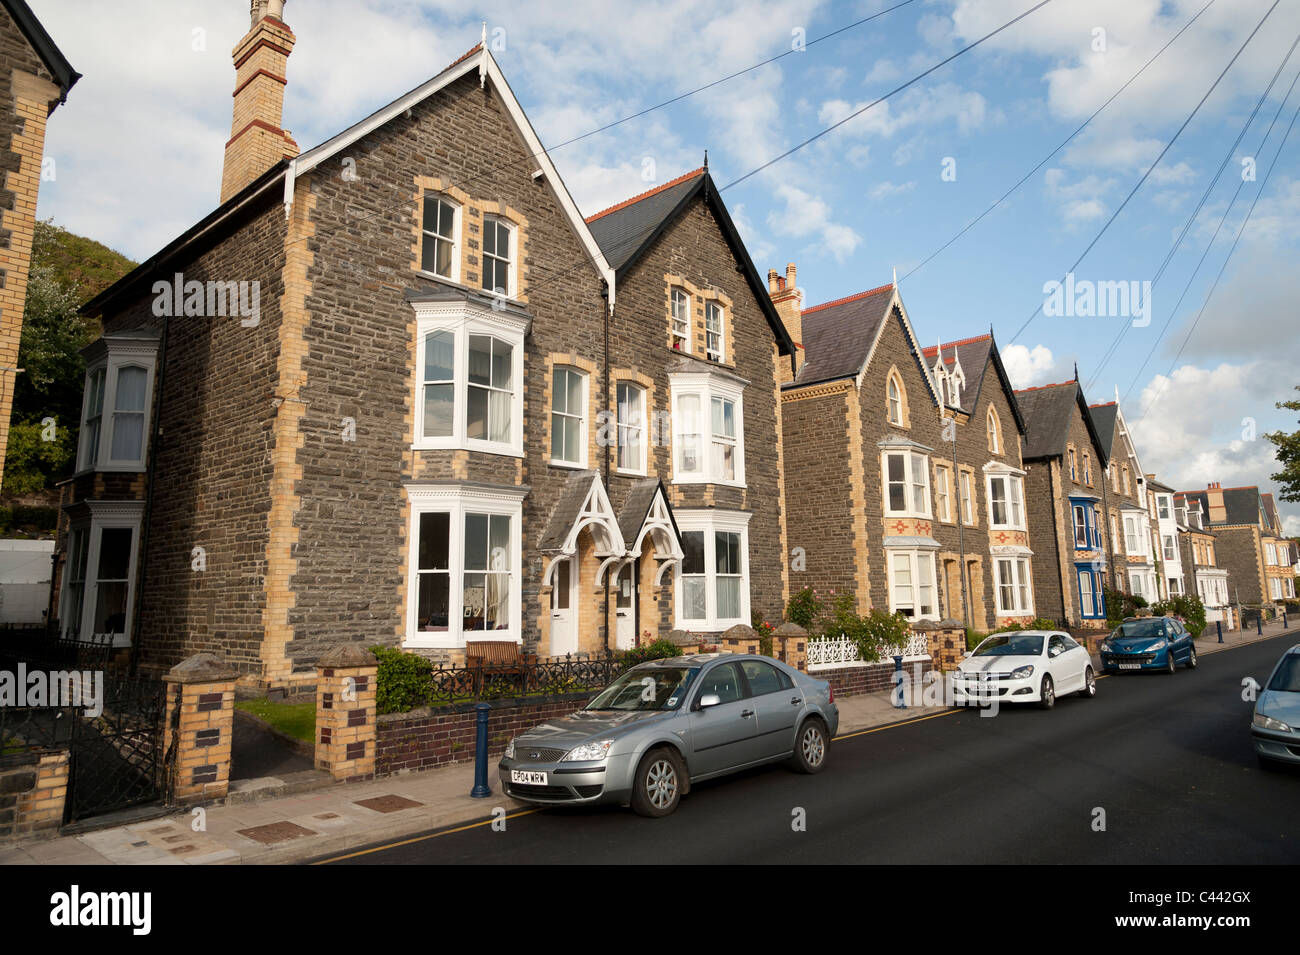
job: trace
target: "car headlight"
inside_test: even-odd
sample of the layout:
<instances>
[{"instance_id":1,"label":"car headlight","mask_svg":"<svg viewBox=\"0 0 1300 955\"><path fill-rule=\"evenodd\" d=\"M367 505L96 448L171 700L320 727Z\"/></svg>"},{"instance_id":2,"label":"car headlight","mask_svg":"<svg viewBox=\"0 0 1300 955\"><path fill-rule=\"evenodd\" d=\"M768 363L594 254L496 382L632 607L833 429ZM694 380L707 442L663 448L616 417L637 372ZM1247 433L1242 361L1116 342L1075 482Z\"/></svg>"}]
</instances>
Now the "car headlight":
<instances>
[{"instance_id":1,"label":"car headlight","mask_svg":"<svg viewBox=\"0 0 1300 955\"><path fill-rule=\"evenodd\" d=\"M1290 733L1291 729L1288 724L1256 711L1253 717L1253 724L1259 727L1271 730Z\"/></svg>"},{"instance_id":2,"label":"car headlight","mask_svg":"<svg viewBox=\"0 0 1300 955\"><path fill-rule=\"evenodd\" d=\"M507 744L502 758L511 759L515 758L515 740L513 737Z\"/></svg>"},{"instance_id":3,"label":"car headlight","mask_svg":"<svg viewBox=\"0 0 1300 955\"><path fill-rule=\"evenodd\" d=\"M1028 679L1034 673L1034 667L1030 664L1013 670L1010 675L1011 679Z\"/></svg>"},{"instance_id":4,"label":"car headlight","mask_svg":"<svg viewBox=\"0 0 1300 955\"><path fill-rule=\"evenodd\" d=\"M562 761L587 761L605 759L614 740L603 740L595 742L591 742L580 745L571 750L563 757Z\"/></svg>"},{"instance_id":5,"label":"car headlight","mask_svg":"<svg viewBox=\"0 0 1300 955\"><path fill-rule=\"evenodd\" d=\"M1151 645L1150 650L1156 651L1165 649L1168 645L1167 640L1162 639Z\"/></svg>"}]
</instances>

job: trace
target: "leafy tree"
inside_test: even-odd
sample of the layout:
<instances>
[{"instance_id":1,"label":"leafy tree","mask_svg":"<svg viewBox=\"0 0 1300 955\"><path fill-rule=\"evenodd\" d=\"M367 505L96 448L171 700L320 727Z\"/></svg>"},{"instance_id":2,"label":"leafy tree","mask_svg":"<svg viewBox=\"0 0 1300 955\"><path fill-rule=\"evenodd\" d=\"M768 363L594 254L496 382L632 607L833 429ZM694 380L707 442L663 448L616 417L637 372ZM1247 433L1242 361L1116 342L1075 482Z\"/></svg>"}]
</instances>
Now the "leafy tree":
<instances>
[{"instance_id":1,"label":"leafy tree","mask_svg":"<svg viewBox=\"0 0 1300 955\"><path fill-rule=\"evenodd\" d=\"M1288 433L1279 431L1264 434L1265 438L1275 445L1277 459L1283 468L1271 476L1281 485L1280 496L1281 500L1291 502L1300 502L1300 430ZM1275 403L1277 408L1300 412L1300 399ZM1300 391L1300 385L1295 390Z\"/></svg>"}]
</instances>

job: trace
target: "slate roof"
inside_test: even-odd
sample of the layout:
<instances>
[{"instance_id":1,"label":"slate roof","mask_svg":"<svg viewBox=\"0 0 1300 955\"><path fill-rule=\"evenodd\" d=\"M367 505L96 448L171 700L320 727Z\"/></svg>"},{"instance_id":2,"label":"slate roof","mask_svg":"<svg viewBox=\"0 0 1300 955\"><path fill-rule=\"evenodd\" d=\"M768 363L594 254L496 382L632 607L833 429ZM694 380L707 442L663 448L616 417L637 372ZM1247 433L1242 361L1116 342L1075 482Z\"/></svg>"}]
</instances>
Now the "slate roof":
<instances>
[{"instance_id":1,"label":"slate roof","mask_svg":"<svg viewBox=\"0 0 1300 955\"><path fill-rule=\"evenodd\" d=\"M1104 467L1109 459L1108 442L1103 442L1097 432L1097 427L1083 397L1082 389L1077 381L1072 381L1020 390L1015 393L1026 422L1026 430L1023 458L1027 460L1063 456L1066 450L1068 431L1074 407L1079 407L1099 455L1099 463Z\"/></svg>"},{"instance_id":2,"label":"slate roof","mask_svg":"<svg viewBox=\"0 0 1300 955\"><path fill-rule=\"evenodd\" d=\"M687 205L701 195L711 210L760 309L766 318L782 355L793 355L795 347L770 298L767 286L759 274L719 194L706 165L592 215L584 220L603 255L620 280L628 273L644 253Z\"/></svg>"},{"instance_id":3,"label":"slate roof","mask_svg":"<svg viewBox=\"0 0 1300 955\"><path fill-rule=\"evenodd\" d=\"M941 348L948 368L959 362L967 379L962 391L963 410L970 410L978 405L987 369L992 365L1003 388L1022 433L1026 430L1023 414L1000 357L993 334L989 333L948 343L942 343L922 350L927 363L932 368Z\"/></svg>"},{"instance_id":4,"label":"slate roof","mask_svg":"<svg viewBox=\"0 0 1300 955\"><path fill-rule=\"evenodd\" d=\"M887 318L895 289L891 284L802 310L802 344L805 354L804 363L794 381L784 387L792 387L855 376L864 364L881 326Z\"/></svg>"},{"instance_id":5,"label":"slate roof","mask_svg":"<svg viewBox=\"0 0 1300 955\"><path fill-rule=\"evenodd\" d=\"M24 0L0 0L4 7L47 68L61 92L60 102L66 101L67 93L82 75L75 71Z\"/></svg>"},{"instance_id":6,"label":"slate roof","mask_svg":"<svg viewBox=\"0 0 1300 955\"><path fill-rule=\"evenodd\" d=\"M1263 516L1261 497L1257 486L1222 488L1225 514L1225 520L1211 522L1208 491L1202 490L1177 492L1176 497L1199 500L1201 508L1202 518L1206 526L1243 525L1259 525Z\"/></svg>"},{"instance_id":7,"label":"slate roof","mask_svg":"<svg viewBox=\"0 0 1300 955\"><path fill-rule=\"evenodd\" d=\"M702 167L644 193L621 202L586 219L589 228L610 265L619 272L637 256L643 246L666 222L678 207L699 185L705 171Z\"/></svg>"},{"instance_id":8,"label":"slate roof","mask_svg":"<svg viewBox=\"0 0 1300 955\"><path fill-rule=\"evenodd\" d=\"M618 521L623 538L629 549L633 545L641 531L657 493L662 492L673 527L674 533L680 540L680 533L677 529L671 506L659 478L646 478L634 481L618 514Z\"/></svg>"},{"instance_id":9,"label":"slate roof","mask_svg":"<svg viewBox=\"0 0 1300 955\"><path fill-rule=\"evenodd\" d=\"M1271 526L1281 528L1281 520L1272 493L1263 493L1261 496L1261 502L1267 518Z\"/></svg>"},{"instance_id":10,"label":"slate roof","mask_svg":"<svg viewBox=\"0 0 1300 955\"><path fill-rule=\"evenodd\" d=\"M1113 402L1090 406L1090 411L1097 430L1108 458L1112 456L1114 437L1117 430L1118 404Z\"/></svg>"},{"instance_id":11,"label":"slate roof","mask_svg":"<svg viewBox=\"0 0 1300 955\"><path fill-rule=\"evenodd\" d=\"M594 470L588 469L573 472L568 476L555 504L539 543L538 549L544 553L559 553L565 540L580 516L593 481L599 474Z\"/></svg>"},{"instance_id":12,"label":"slate roof","mask_svg":"<svg viewBox=\"0 0 1300 955\"><path fill-rule=\"evenodd\" d=\"M1147 483L1148 489L1161 492L1174 493L1174 488L1152 478L1148 478Z\"/></svg>"}]
</instances>

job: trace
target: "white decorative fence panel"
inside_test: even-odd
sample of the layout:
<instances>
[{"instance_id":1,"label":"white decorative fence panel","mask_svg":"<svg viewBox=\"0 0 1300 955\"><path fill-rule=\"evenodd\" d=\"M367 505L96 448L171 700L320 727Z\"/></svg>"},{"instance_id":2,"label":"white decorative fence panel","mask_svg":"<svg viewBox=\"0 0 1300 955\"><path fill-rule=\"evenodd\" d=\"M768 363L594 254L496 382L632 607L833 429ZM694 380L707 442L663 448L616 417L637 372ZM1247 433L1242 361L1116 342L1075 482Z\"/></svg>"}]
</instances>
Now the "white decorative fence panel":
<instances>
[{"instance_id":1,"label":"white decorative fence panel","mask_svg":"<svg viewBox=\"0 0 1300 955\"><path fill-rule=\"evenodd\" d=\"M807 666L809 671L824 669L875 665L862 660L855 643L845 638L833 639L811 639L807 645ZM905 662L929 659L927 635L914 632L904 648L886 648L882 654L879 663L891 663L894 655L901 652Z\"/></svg>"}]
</instances>

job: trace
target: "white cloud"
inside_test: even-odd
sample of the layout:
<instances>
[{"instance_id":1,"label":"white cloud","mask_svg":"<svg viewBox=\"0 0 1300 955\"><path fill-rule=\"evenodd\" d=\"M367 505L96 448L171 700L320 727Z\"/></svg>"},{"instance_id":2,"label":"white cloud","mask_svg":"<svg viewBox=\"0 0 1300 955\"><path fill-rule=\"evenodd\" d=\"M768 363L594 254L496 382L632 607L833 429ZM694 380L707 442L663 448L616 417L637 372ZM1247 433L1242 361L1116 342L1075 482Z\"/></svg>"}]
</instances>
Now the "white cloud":
<instances>
[{"instance_id":1,"label":"white cloud","mask_svg":"<svg viewBox=\"0 0 1300 955\"><path fill-rule=\"evenodd\" d=\"M1031 348L1025 345L1013 344L1001 349L1002 360L1014 388L1022 389L1052 382L1057 363L1050 349L1043 345L1036 345Z\"/></svg>"},{"instance_id":2,"label":"white cloud","mask_svg":"<svg viewBox=\"0 0 1300 955\"><path fill-rule=\"evenodd\" d=\"M910 181L903 183L895 183L887 180L879 183L866 192L868 197L877 201L897 196L911 191L916 185L916 181Z\"/></svg>"},{"instance_id":3,"label":"white cloud","mask_svg":"<svg viewBox=\"0 0 1300 955\"><path fill-rule=\"evenodd\" d=\"M842 261L853 252L863 238L851 228L832 221L830 208L825 201L793 185L784 184L778 186L775 195L785 204L784 209L770 213L767 220L769 227L778 233L800 238L815 236L820 239L820 250L830 252L838 261Z\"/></svg>"}]
</instances>

